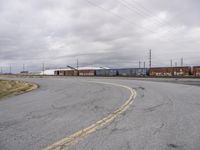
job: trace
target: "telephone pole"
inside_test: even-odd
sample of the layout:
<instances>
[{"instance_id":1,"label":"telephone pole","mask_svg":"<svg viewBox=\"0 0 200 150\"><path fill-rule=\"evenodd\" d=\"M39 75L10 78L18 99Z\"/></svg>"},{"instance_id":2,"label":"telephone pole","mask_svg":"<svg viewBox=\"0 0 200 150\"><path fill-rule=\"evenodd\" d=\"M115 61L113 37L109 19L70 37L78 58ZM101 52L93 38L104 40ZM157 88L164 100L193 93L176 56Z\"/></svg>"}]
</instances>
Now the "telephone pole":
<instances>
[{"instance_id":1,"label":"telephone pole","mask_svg":"<svg viewBox=\"0 0 200 150\"><path fill-rule=\"evenodd\" d=\"M10 63L9 71L10 69L9 73L11 74L12 72L12 68Z\"/></svg>"},{"instance_id":2,"label":"telephone pole","mask_svg":"<svg viewBox=\"0 0 200 150\"><path fill-rule=\"evenodd\" d=\"M170 66L173 67L173 62L171 58L170 62Z\"/></svg>"},{"instance_id":3,"label":"telephone pole","mask_svg":"<svg viewBox=\"0 0 200 150\"><path fill-rule=\"evenodd\" d=\"M44 76L45 64L43 62L42 66L43 76Z\"/></svg>"},{"instance_id":4,"label":"telephone pole","mask_svg":"<svg viewBox=\"0 0 200 150\"><path fill-rule=\"evenodd\" d=\"M145 60L143 63L143 66L145 69L146 65Z\"/></svg>"},{"instance_id":5,"label":"telephone pole","mask_svg":"<svg viewBox=\"0 0 200 150\"><path fill-rule=\"evenodd\" d=\"M175 62L175 67L177 67L177 62Z\"/></svg>"},{"instance_id":6,"label":"telephone pole","mask_svg":"<svg viewBox=\"0 0 200 150\"><path fill-rule=\"evenodd\" d=\"M77 57L77 71L79 67L79 61Z\"/></svg>"},{"instance_id":7,"label":"telephone pole","mask_svg":"<svg viewBox=\"0 0 200 150\"><path fill-rule=\"evenodd\" d=\"M1 74L3 74L3 68L1 66Z\"/></svg>"},{"instance_id":8,"label":"telephone pole","mask_svg":"<svg viewBox=\"0 0 200 150\"><path fill-rule=\"evenodd\" d=\"M183 58L181 58L181 66L183 66Z\"/></svg>"},{"instance_id":9,"label":"telephone pole","mask_svg":"<svg viewBox=\"0 0 200 150\"><path fill-rule=\"evenodd\" d=\"M151 48L149 51L149 68L151 68L152 64L152 59Z\"/></svg>"},{"instance_id":10,"label":"telephone pole","mask_svg":"<svg viewBox=\"0 0 200 150\"><path fill-rule=\"evenodd\" d=\"M139 61L139 68L141 68L141 61Z\"/></svg>"},{"instance_id":11,"label":"telephone pole","mask_svg":"<svg viewBox=\"0 0 200 150\"><path fill-rule=\"evenodd\" d=\"M25 70L25 65L23 63L23 73Z\"/></svg>"}]
</instances>

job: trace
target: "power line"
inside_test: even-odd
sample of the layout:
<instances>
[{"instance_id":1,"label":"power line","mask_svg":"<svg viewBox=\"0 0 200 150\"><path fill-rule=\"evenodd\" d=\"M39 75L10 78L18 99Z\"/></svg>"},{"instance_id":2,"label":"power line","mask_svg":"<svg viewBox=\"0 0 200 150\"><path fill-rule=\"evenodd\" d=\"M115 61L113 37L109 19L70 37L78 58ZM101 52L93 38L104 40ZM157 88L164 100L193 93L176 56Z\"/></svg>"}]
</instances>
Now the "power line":
<instances>
[{"instance_id":1,"label":"power line","mask_svg":"<svg viewBox=\"0 0 200 150\"><path fill-rule=\"evenodd\" d=\"M120 0L121 3L126 3L124 4L123 5L130 10L134 11L141 16L143 16L147 17L147 16L151 17L153 16L149 15L153 13L153 11L150 11L152 10L146 8L141 4L138 2L133 0L132 2L136 4L140 7L140 9L134 6L135 5L130 2L125 1L127 0ZM172 32L176 32L178 30L170 23L165 21L164 23L163 19L157 16L154 16L155 20L154 18L155 22L157 19L157 23L159 23L161 25L165 24L166 25L169 27L173 28L173 31L172 29L166 30L166 33L164 34L169 33L170 33L171 30L171 34L175 34ZM171 39L168 39L170 43L171 42L175 42ZM135 9L139 10L139 11L138 13ZM124 5L127 4L126 6ZM163 37L162 35L161 37ZM132 6L134 7L131 7ZM133 9L130 9L131 8Z\"/></svg>"},{"instance_id":2,"label":"power line","mask_svg":"<svg viewBox=\"0 0 200 150\"><path fill-rule=\"evenodd\" d=\"M140 13L144 16L154 17L154 20L158 22L156 23L160 23L160 25L165 25L169 27L174 28L172 29L166 30L166 31L165 35L167 33L176 34L173 32L177 32L177 28L175 28L173 24L171 24L168 20L168 22L164 20L158 16L154 15L154 13L151 9L148 9L142 5L142 4L137 1L133 0L130 2L129 2L125 0L121 0L121 2L126 3L128 7L135 8L131 10L135 11L135 9L139 10L139 14ZM133 4L135 4L141 8L135 7L135 5ZM174 42L173 40L169 39L170 42ZM179 42L183 42L185 41L181 41ZM190 41L194 42L191 40L190 40ZM133 3L131 3L132 1ZM152 13L153 15L151 15ZM162 35L161 37L163 37ZM170 31L172 32L169 32Z\"/></svg>"},{"instance_id":3,"label":"power line","mask_svg":"<svg viewBox=\"0 0 200 150\"><path fill-rule=\"evenodd\" d=\"M132 12L137 14L142 17L146 17L144 18L148 17L152 17L153 16L149 15L150 13L145 12L144 9L139 9L139 8L134 6L133 4L123 0L119 0L117 1L121 3L121 4ZM163 20L159 19L155 19L158 17L156 16L153 17L155 18L151 18L154 20L154 24L157 25L163 25L164 24ZM167 24L165 25L169 26L171 25ZM131 7L132 6L134 7Z\"/></svg>"},{"instance_id":4,"label":"power line","mask_svg":"<svg viewBox=\"0 0 200 150\"><path fill-rule=\"evenodd\" d=\"M104 8L105 7L102 7L95 3L90 1L91 0L86 0L87 3L93 6L103 10L115 16L116 17L120 18L121 19L122 19L128 23L130 23L132 26L133 22L137 27L138 25L137 23L132 20L128 19L123 16L123 17L117 14L112 12L112 11L109 10ZM139 27L144 29L142 30L146 30L154 34L158 33L156 31L158 30L152 30L143 26L141 26ZM169 42L173 43L175 42L171 39L168 39L167 42ZM156 39L160 40L161 38L160 37ZM183 47L181 45L178 46ZM164 36L160 36L162 37Z\"/></svg>"},{"instance_id":5,"label":"power line","mask_svg":"<svg viewBox=\"0 0 200 150\"><path fill-rule=\"evenodd\" d=\"M163 19L158 16L154 15L154 12L148 8L147 8L137 1L133 0L130 2L129 2L125 0L120 0L127 4L134 7L136 9L140 11L142 10L145 15L150 17L154 17L155 19L153 20L156 20L162 24L167 24L165 25L169 26L173 28L174 26L171 24L165 21L165 23ZM135 3L136 5L140 7L140 10L139 8L134 6ZM131 3L132 1L134 4Z\"/></svg>"},{"instance_id":6,"label":"power line","mask_svg":"<svg viewBox=\"0 0 200 150\"><path fill-rule=\"evenodd\" d=\"M120 1L118 0L122 5L134 13L135 13L142 17L151 17L153 16L149 15L151 13L146 13L143 9L141 12L141 9L139 9L132 4L127 2L127 1L120 0L122 1ZM155 19L159 17L155 16L153 17L155 18L150 18L154 20L153 24L151 25L158 25L162 26L161 25L163 26L164 24L169 27L174 29L163 30L165 31L165 34L168 33L170 33L170 30L173 35L173 31L177 31L176 28L173 27L175 26L172 26L169 24L164 23L162 19L161 21L161 17L160 19ZM158 32L153 31L156 33ZM162 36L160 37L163 37L164 35ZM134 7L131 7L132 6ZM151 22L152 24L152 21Z\"/></svg>"},{"instance_id":7,"label":"power line","mask_svg":"<svg viewBox=\"0 0 200 150\"><path fill-rule=\"evenodd\" d=\"M112 12L112 11L109 10L104 8L105 7L102 7L95 3L88 0L86 0L87 3L101 9L113 15L118 18L122 19L128 23L132 25L135 24L137 27L138 25L138 24L132 20L128 19L117 14ZM152 33L154 33L156 32L148 28L141 26L139 27L142 28L145 30L147 30Z\"/></svg>"}]
</instances>

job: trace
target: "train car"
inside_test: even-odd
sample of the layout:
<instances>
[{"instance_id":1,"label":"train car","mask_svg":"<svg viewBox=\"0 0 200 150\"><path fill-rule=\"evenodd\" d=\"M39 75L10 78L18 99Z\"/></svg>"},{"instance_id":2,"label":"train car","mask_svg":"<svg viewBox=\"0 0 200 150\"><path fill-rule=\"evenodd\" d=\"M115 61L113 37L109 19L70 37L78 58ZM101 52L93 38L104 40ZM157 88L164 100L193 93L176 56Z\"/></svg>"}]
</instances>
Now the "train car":
<instances>
[{"instance_id":1,"label":"train car","mask_svg":"<svg viewBox=\"0 0 200 150\"><path fill-rule=\"evenodd\" d=\"M150 68L149 72L149 76L164 76L162 77L171 76L189 76L191 73L191 67L185 66L183 67L160 67Z\"/></svg>"},{"instance_id":2,"label":"train car","mask_svg":"<svg viewBox=\"0 0 200 150\"><path fill-rule=\"evenodd\" d=\"M197 77L200 77L200 66L194 66L193 69L193 75Z\"/></svg>"},{"instance_id":3,"label":"train car","mask_svg":"<svg viewBox=\"0 0 200 150\"><path fill-rule=\"evenodd\" d=\"M147 76L148 70L147 68L124 68L122 69L117 69L119 77L120 76L125 76L132 77Z\"/></svg>"},{"instance_id":4,"label":"train car","mask_svg":"<svg viewBox=\"0 0 200 150\"><path fill-rule=\"evenodd\" d=\"M117 70L115 69L103 69L99 70L96 70L96 76L117 76Z\"/></svg>"},{"instance_id":5,"label":"train car","mask_svg":"<svg viewBox=\"0 0 200 150\"><path fill-rule=\"evenodd\" d=\"M79 71L79 76L95 76L95 70L79 70L78 73Z\"/></svg>"},{"instance_id":6,"label":"train car","mask_svg":"<svg viewBox=\"0 0 200 150\"><path fill-rule=\"evenodd\" d=\"M171 67L157 67L155 68L150 68L149 71L149 76L173 76L173 68Z\"/></svg>"},{"instance_id":7,"label":"train car","mask_svg":"<svg viewBox=\"0 0 200 150\"><path fill-rule=\"evenodd\" d=\"M54 71L54 75L61 76L74 76L78 73L77 72L76 70L66 69L59 69Z\"/></svg>"},{"instance_id":8,"label":"train car","mask_svg":"<svg viewBox=\"0 0 200 150\"><path fill-rule=\"evenodd\" d=\"M187 66L183 67L173 67L173 75L176 76L187 76L191 75L191 67Z\"/></svg>"}]
</instances>

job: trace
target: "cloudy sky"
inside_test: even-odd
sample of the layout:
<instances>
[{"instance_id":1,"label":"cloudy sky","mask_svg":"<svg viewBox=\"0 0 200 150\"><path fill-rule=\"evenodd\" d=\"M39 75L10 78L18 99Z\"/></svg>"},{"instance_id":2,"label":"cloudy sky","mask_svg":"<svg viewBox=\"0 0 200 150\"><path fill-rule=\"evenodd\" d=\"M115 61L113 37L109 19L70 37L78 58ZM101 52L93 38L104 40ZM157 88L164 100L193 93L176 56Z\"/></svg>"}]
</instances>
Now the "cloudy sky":
<instances>
[{"instance_id":1,"label":"cloudy sky","mask_svg":"<svg viewBox=\"0 0 200 150\"><path fill-rule=\"evenodd\" d=\"M170 66L170 59L180 64L180 60L183 56L185 65L200 65L200 1L198 0L102 0L8 0L0 0L0 65L4 71L8 70L8 66L11 65L13 71L17 71L21 70L24 63L30 71L40 70L43 62L48 67L62 67L68 65L76 66L75 65L78 58L81 66L96 66L119 67L138 67L139 60L148 64L148 51L152 48L152 60L153 66Z\"/></svg>"}]
</instances>

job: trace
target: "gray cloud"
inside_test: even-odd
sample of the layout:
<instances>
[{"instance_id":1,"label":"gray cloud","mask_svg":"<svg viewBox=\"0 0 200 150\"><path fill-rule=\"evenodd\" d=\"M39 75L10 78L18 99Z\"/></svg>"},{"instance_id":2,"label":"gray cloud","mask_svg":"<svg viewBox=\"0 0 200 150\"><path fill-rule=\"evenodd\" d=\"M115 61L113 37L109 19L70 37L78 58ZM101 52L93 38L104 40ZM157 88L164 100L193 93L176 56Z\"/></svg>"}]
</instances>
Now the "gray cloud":
<instances>
[{"instance_id":1,"label":"gray cloud","mask_svg":"<svg viewBox=\"0 0 200 150\"><path fill-rule=\"evenodd\" d=\"M185 59L185 64L192 65L200 64L199 60L200 54L199 48L200 42L200 25L199 16L200 12L199 8L200 4L199 0L176 0L172 1L162 0L164 1L156 0L109 0L105 1L97 0L67 0L69 1L61 0L57 1L51 0L36 1L32 0L0 0L0 65L7 68L11 63L17 72L21 69L22 64L25 64L33 70L40 70L43 61L48 67L56 67L70 65L74 65L77 58L79 58L81 66L90 65L116 67L137 67L139 60L148 62L148 49L152 48L153 56L153 66L164 66L169 65L170 59L179 62L181 57Z\"/></svg>"}]
</instances>

